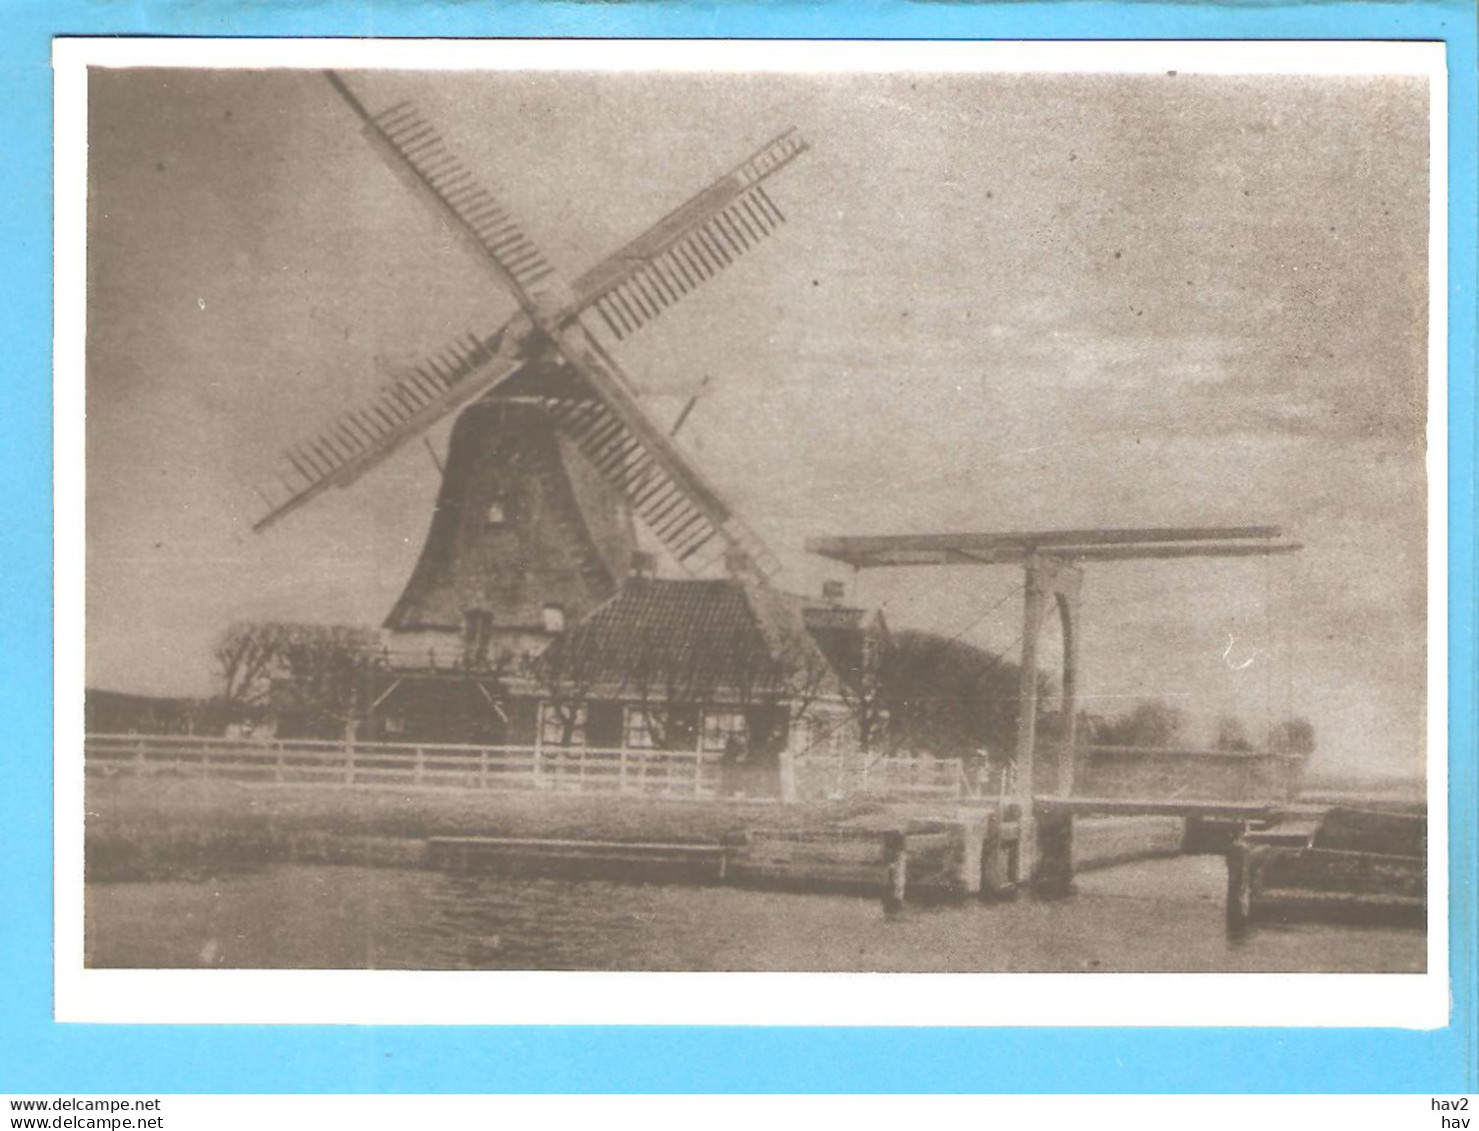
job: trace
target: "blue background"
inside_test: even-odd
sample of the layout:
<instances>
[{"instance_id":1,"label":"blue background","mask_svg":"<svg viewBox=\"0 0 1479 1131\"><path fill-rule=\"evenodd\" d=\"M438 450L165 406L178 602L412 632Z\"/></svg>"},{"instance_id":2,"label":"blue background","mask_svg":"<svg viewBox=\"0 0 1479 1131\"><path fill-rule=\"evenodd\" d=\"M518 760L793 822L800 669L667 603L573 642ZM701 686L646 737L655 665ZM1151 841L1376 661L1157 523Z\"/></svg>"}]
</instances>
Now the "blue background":
<instances>
[{"instance_id":1,"label":"blue background","mask_svg":"<svg viewBox=\"0 0 1479 1131\"><path fill-rule=\"evenodd\" d=\"M614 4L312 3L290 0L249 6L194 0L155 3L9 2L0 13L0 322L5 411L0 412L0 531L1 716L7 723L0 807L0 1093L557 1091L1479 1092L1479 1027L1476 1023L1476 809L1474 496L1476 6L1469 0L1436 3L1185 6L1146 3L937 5L879 1L812 5ZM1450 67L1450 455L1451 913L1454 1014L1449 1028L1431 1032L1364 1030L815 1029L198 1027L56 1025L51 1020L51 248L52 36L71 34L282 36L606 36L1029 39L1145 38L1445 40Z\"/></svg>"}]
</instances>

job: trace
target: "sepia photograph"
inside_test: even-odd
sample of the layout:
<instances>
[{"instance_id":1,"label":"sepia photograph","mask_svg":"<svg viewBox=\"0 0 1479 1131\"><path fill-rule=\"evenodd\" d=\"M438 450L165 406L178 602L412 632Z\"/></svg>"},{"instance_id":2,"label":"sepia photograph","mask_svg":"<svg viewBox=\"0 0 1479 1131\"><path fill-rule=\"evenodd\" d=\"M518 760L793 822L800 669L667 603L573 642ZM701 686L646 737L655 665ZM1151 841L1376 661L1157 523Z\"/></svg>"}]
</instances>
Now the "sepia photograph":
<instances>
[{"instance_id":1,"label":"sepia photograph","mask_svg":"<svg viewBox=\"0 0 1479 1131\"><path fill-rule=\"evenodd\" d=\"M78 951L86 971L545 971L1094 976L1432 973L1447 883L1429 806L1443 779L1442 556L1430 540L1441 372L1433 363L1435 92L1432 68L1256 48L1137 53L1132 45L1046 59L1014 44L892 55L844 44L658 46L602 64L598 47L506 42L398 66L386 51L361 65L86 65L84 87L79 398L57 406L80 434L78 694L58 693L59 772L81 853L56 882L81 911Z\"/></svg>"}]
</instances>

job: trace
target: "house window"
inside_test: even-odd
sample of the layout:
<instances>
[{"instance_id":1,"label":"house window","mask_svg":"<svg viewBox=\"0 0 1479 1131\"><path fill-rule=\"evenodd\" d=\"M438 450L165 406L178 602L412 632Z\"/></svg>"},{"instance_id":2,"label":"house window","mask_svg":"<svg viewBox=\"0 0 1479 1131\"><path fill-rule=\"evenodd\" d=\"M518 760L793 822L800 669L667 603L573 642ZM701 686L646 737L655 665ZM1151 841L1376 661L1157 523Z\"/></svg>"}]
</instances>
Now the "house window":
<instances>
[{"instance_id":1,"label":"house window","mask_svg":"<svg viewBox=\"0 0 1479 1131\"><path fill-rule=\"evenodd\" d=\"M703 717L702 742L701 748L704 752L723 753L730 748L731 742L736 742L741 750L747 749L749 736L746 718L742 712L706 712Z\"/></svg>"},{"instance_id":2,"label":"house window","mask_svg":"<svg viewBox=\"0 0 1479 1131\"><path fill-rule=\"evenodd\" d=\"M383 721L383 728L386 735L404 735L406 728L405 718L399 714L386 716Z\"/></svg>"},{"instance_id":3,"label":"house window","mask_svg":"<svg viewBox=\"0 0 1479 1131\"><path fill-rule=\"evenodd\" d=\"M790 748L795 754L823 759L841 757L847 742L847 720L845 716L823 714L819 716L805 716L790 722Z\"/></svg>"},{"instance_id":4,"label":"house window","mask_svg":"<svg viewBox=\"0 0 1479 1131\"><path fill-rule=\"evenodd\" d=\"M542 745L555 746L565 745L582 746L587 745L587 728L588 712L586 703L553 703L547 702L540 705L540 737Z\"/></svg>"},{"instance_id":5,"label":"house window","mask_svg":"<svg viewBox=\"0 0 1479 1131\"><path fill-rule=\"evenodd\" d=\"M589 745L604 749L613 749L621 746L623 734L623 713L620 703L594 701L589 704L587 723L587 736Z\"/></svg>"},{"instance_id":6,"label":"house window","mask_svg":"<svg viewBox=\"0 0 1479 1131\"><path fill-rule=\"evenodd\" d=\"M696 707L678 705L670 708L663 715L666 737L666 745L668 749L690 751L695 750L699 743L700 733L700 714Z\"/></svg>"},{"instance_id":7,"label":"house window","mask_svg":"<svg viewBox=\"0 0 1479 1131\"><path fill-rule=\"evenodd\" d=\"M625 722L623 736L623 745L629 749L655 749L662 745L663 728L657 712L645 708L627 707L625 714Z\"/></svg>"},{"instance_id":8,"label":"house window","mask_svg":"<svg viewBox=\"0 0 1479 1131\"><path fill-rule=\"evenodd\" d=\"M624 714L623 745L628 749L659 749L689 751L695 750L699 742L699 714L697 708L679 705L671 708L653 708L627 707Z\"/></svg>"}]
</instances>

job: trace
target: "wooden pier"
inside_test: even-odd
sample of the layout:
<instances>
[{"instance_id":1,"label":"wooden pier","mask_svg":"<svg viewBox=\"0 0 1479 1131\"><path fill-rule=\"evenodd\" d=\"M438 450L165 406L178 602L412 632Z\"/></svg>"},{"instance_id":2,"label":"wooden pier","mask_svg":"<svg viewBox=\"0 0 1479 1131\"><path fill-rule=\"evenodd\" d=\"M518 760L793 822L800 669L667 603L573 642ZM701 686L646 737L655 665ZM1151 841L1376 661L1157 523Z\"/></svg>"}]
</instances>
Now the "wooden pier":
<instances>
[{"instance_id":1,"label":"wooden pier","mask_svg":"<svg viewBox=\"0 0 1479 1131\"><path fill-rule=\"evenodd\" d=\"M1324 810L1317 818L1291 818L1244 834L1228 853L1227 924L1230 931L1241 932L1256 920L1287 920L1299 918L1372 919L1388 922L1419 923L1425 921L1427 876L1426 813L1422 808L1395 810L1341 806Z\"/></svg>"},{"instance_id":2,"label":"wooden pier","mask_svg":"<svg viewBox=\"0 0 1479 1131\"><path fill-rule=\"evenodd\" d=\"M681 879L708 884L725 881L730 849L721 845L644 843L466 836L462 837L433 837L427 841L429 865L451 872L480 872L507 875L546 875L567 878L615 878L633 880Z\"/></svg>"},{"instance_id":3,"label":"wooden pier","mask_svg":"<svg viewBox=\"0 0 1479 1131\"><path fill-rule=\"evenodd\" d=\"M1039 894L1055 898L1070 893L1076 872L1086 866L1085 857L1076 844L1076 827L1080 821L1120 818L1174 818L1183 821L1183 835L1177 851L1199 851L1194 839L1208 821L1229 826L1225 844L1251 829L1263 828L1288 819L1313 819L1325 810L1286 802L1258 802L1191 799L1058 796L1051 795L1034 798L1033 864L1030 876L1016 878L1030 883ZM1162 839L1158 853L1151 844L1125 850L1109 862L1121 862L1169 852Z\"/></svg>"},{"instance_id":4,"label":"wooden pier","mask_svg":"<svg viewBox=\"0 0 1479 1131\"><path fill-rule=\"evenodd\" d=\"M717 843L669 843L464 836L431 838L427 843L427 866L450 872L730 885L771 890L842 892L880 898L890 907L909 901L1005 898L1029 887L1049 896L1067 892L1075 871L1177 853L1183 837L1181 823L1166 817L1088 819L1076 846L1071 812L1051 810L1035 826L1042 850L1036 879L1021 874L1021 823L1008 811L986 808L961 813L956 819L915 820L892 826L837 826L820 829L754 829Z\"/></svg>"}]
</instances>

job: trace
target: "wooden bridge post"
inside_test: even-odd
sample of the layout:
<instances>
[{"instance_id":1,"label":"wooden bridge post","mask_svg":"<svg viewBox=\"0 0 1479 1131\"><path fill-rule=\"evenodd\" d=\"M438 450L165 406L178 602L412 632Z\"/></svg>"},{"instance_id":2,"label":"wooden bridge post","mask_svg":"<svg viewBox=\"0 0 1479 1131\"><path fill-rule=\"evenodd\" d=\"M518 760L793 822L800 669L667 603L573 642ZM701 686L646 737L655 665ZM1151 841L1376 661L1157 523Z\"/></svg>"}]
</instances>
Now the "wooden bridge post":
<instances>
[{"instance_id":1,"label":"wooden bridge post","mask_svg":"<svg viewBox=\"0 0 1479 1131\"><path fill-rule=\"evenodd\" d=\"M885 910L896 911L903 907L907 886L908 856L905 834L901 831L892 831L885 834L884 845L884 854L886 865L886 885L883 898Z\"/></svg>"},{"instance_id":2,"label":"wooden bridge post","mask_svg":"<svg viewBox=\"0 0 1479 1131\"><path fill-rule=\"evenodd\" d=\"M1021 815L1019 866L1024 877L1036 875L1035 856L1039 841L1034 828L1036 722L1038 703L1038 642L1048 599L1054 599L1061 619L1063 637L1062 708L1064 718L1053 769L1053 792L1065 796L1072 792L1075 750L1079 651L1079 610L1081 602L1082 571L1070 562L1033 551L1026 560L1024 614L1022 640L1016 756L1018 780L1016 792Z\"/></svg>"},{"instance_id":3,"label":"wooden bridge post","mask_svg":"<svg viewBox=\"0 0 1479 1131\"><path fill-rule=\"evenodd\" d=\"M777 771L779 800L784 803L794 803L797 799L797 788L794 738L797 728L794 723L786 727L785 741L777 751Z\"/></svg>"},{"instance_id":4,"label":"wooden bridge post","mask_svg":"<svg viewBox=\"0 0 1479 1131\"><path fill-rule=\"evenodd\" d=\"M979 896L982 890L984 849L990 822L989 817L985 822L975 819L961 820L954 828L957 855L954 860L952 881L954 895Z\"/></svg>"},{"instance_id":5,"label":"wooden bridge post","mask_svg":"<svg viewBox=\"0 0 1479 1131\"><path fill-rule=\"evenodd\" d=\"M1226 924L1228 933L1236 936L1242 934L1247 928L1251 911L1252 880L1250 854L1243 844L1234 844L1226 853L1227 877Z\"/></svg>"},{"instance_id":6,"label":"wooden bridge post","mask_svg":"<svg viewBox=\"0 0 1479 1131\"><path fill-rule=\"evenodd\" d=\"M982 898L997 898L1012 887L1012 880L1008 874L1007 847L1004 842L1003 832L1004 812L1000 807L990 814L981 846L980 882L979 891Z\"/></svg>"},{"instance_id":7,"label":"wooden bridge post","mask_svg":"<svg viewBox=\"0 0 1479 1131\"><path fill-rule=\"evenodd\" d=\"M1062 566L1054 571L1053 583L1062 627L1063 661L1061 691L1063 720L1058 749L1055 786L1058 795L1071 796L1074 787L1080 645L1080 617L1082 582L1082 571L1072 566Z\"/></svg>"},{"instance_id":8,"label":"wooden bridge post","mask_svg":"<svg viewBox=\"0 0 1479 1131\"><path fill-rule=\"evenodd\" d=\"M1073 862L1073 815L1071 810L1064 808L1047 808L1040 814L1036 827L1038 862L1034 878L1034 889L1038 895L1056 897L1066 895L1071 891L1074 873Z\"/></svg>"},{"instance_id":9,"label":"wooden bridge post","mask_svg":"<svg viewBox=\"0 0 1479 1131\"><path fill-rule=\"evenodd\" d=\"M1034 820L1036 719L1038 698L1037 659L1038 643L1046 594L1042 582L1042 562L1034 553L1028 560L1026 567L1023 628L1019 678L1017 733L1015 757L1017 802L1019 807L1019 867L1022 875L1029 876L1034 872L1033 856L1035 845Z\"/></svg>"}]
</instances>

